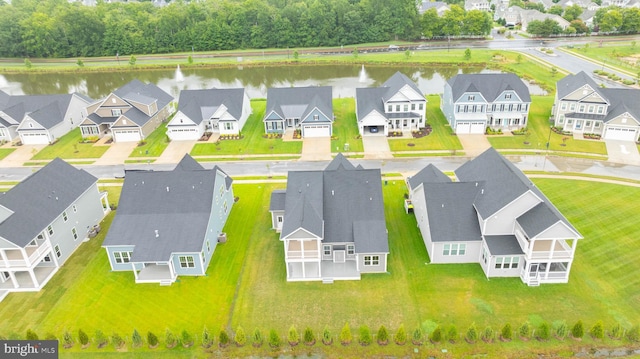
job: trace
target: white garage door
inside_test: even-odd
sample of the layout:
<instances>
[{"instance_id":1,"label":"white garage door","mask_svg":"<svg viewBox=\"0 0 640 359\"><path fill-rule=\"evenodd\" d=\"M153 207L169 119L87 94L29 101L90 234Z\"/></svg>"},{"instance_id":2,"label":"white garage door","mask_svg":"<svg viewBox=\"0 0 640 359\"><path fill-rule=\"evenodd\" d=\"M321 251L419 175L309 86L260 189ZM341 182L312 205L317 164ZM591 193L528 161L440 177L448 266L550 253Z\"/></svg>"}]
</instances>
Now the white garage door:
<instances>
[{"instance_id":1,"label":"white garage door","mask_svg":"<svg viewBox=\"0 0 640 359\"><path fill-rule=\"evenodd\" d=\"M168 134L171 140L198 140L200 136L196 128L175 128L169 130Z\"/></svg>"},{"instance_id":2,"label":"white garage door","mask_svg":"<svg viewBox=\"0 0 640 359\"><path fill-rule=\"evenodd\" d=\"M115 143L120 142L137 142L141 140L141 138L139 130L114 130L113 133Z\"/></svg>"},{"instance_id":3,"label":"white garage door","mask_svg":"<svg viewBox=\"0 0 640 359\"><path fill-rule=\"evenodd\" d=\"M302 136L305 137L330 137L331 133L330 129L330 125L309 125L307 126L303 126L303 131Z\"/></svg>"},{"instance_id":4,"label":"white garage door","mask_svg":"<svg viewBox=\"0 0 640 359\"><path fill-rule=\"evenodd\" d=\"M473 121L467 121L463 122L457 122L456 133L459 134L483 134L485 130L485 122L479 121L471 122Z\"/></svg>"},{"instance_id":5,"label":"white garage door","mask_svg":"<svg viewBox=\"0 0 640 359\"><path fill-rule=\"evenodd\" d=\"M49 144L49 138L46 133L22 133L20 134L21 142L26 145L41 144Z\"/></svg>"},{"instance_id":6,"label":"white garage door","mask_svg":"<svg viewBox=\"0 0 640 359\"><path fill-rule=\"evenodd\" d=\"M608 127L606 132L605 139L614 140L635 141L637 137L637 130L632 128L614 127Z\"/></svg>"}]
</instances>

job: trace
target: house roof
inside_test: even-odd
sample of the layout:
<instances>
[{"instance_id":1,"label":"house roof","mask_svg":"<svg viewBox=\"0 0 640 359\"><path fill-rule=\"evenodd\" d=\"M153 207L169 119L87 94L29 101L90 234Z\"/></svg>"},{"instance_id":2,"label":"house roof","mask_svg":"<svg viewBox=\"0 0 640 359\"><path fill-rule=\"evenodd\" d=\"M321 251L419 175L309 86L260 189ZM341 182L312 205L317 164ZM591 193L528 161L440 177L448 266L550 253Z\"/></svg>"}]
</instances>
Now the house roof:
<instances>
[{"instance_id":1,"label":"house roof","mask_svg":"<svg viewBox=\"0 0 640 359\"><path fill-rule=\"evenodd\" d=\"M424 0L419 4L418 9L419 14L423 14L423 13L432 8L434 8L438 9L444 7L448 9L449 7L447 3L439 1L428 1Z\"/></svg>"},{"instance_id":2,"label":"house roof","mask_svg":"<svg viewBox=\"0 0 640 359\"><path fill-rule=\"evenodd\" d=\"M269 88L267 92L267 103L265 112L265 116L269 116L274 111L281 119L289 118L302 118L308 114L315 106L332 121L333 119L332 94L332 86L317 86L315 87L299 87L277 88Z\"/></svg>"},{"instance_id":3,"label":"house roof","mask_svg":"<svg viewBox=\"0 0 640 359\"><path fill-rule=\"evenodd\" d=\"M414 175L409 178L408 181L411 189L415 189L421 184L426 182L445 183L451 182L451 179L431 163L425 167Z\"/></svg>"},{"instance_id":4,"label":"house roof","mask_svg":"<svg viewBox=\"0 0 640 359\"><path fill-rule=\"evenodd\" d=\"M62 122L72 99L76 96L88 104L93 100L83 95L77 93L67 94L43 95L21 95L11 96L4 93L0 98L0 109L14 120L20 123L27 114L45 128L49 129ZM8 118L4 120L10 122Z\"/></svg>"},{"instance_id":5,"label":"house roof","mask_svg":"<svg viewBox=\"0 0 640 359\"><path fill-rule=\"evenodd\" d=\"M169 260L172 254L178 252L198 252L202 250L207 227L213 205L214 189L220 186L218 174L222 174L227 190L229 186L225 178L229 176L216 166L209 170L203 168L187 154L172 171L127 171L117 212L109 231L102 246L133 245L134 249L131 261L136 262Z\"/></svg>"},{"instance_id":6,"label":"house roof","mask_svg":"<svg viewBox=\"0 0 640 359\"><path fill-rule=\"evenodd\" d=\"M475 183L452 182L448 183L444 182L427 182L423 184L432 241L437 242L468 241L480 241L482 237L477 217L473 207L473 202L480 189Z\"/></svg>"},{"instance_id":7,"label":"house roof","mask_svg":"<svg viewBox=\"0 0 640 359\"><path fill-rule=\"evenodd\" d=\"M492 256L517 255L523 255L524 253L521 248L518 242L516 237L513 235L489 235L484 237L486 243Z\"/></svg>"},{"instance_id":8,"label":"house roof","mask_svg":"<svg viewBox=\"0 0 640 359\"><path fill-rule=\"evenodd\" d=\"M388 252L388 240L385 222L380 169L364 169L355 167L339 153L324 171L295 171L289 172L287 184L285 204L285 216L281 235L282 239L301 228L322 238L323 242L330 243L354 242L356 253ZM278 204L272 204L273 208Z\"/></svg>"},{"instance_id":9,"label":"house roof","mask_svg":"<svg viewBox=\"0 0 640 359\"><path fill-rule=\"evenodd\" d=\"M375 88L356 88L357 114L358 121L360 120L373 111L376 110L384 116L389 116L385 113L384 106L385 102L386 102L401 90L404 86L408 86L417 93L423 95L422 91L418 87L410 78L398 71L379 87Z\"/></svg>"},{"instance_id":10,"label":"house roof","mask_svg":"<svg viewBox=\"0 0 640 359\"><path fill-rule=\"evenodd\" d=\"M136 79L135 79L112 92L127 103L134 102L149 105L156 101L157 111L150 116L134 107L131 108L123 114L137 125L142 126L148 122L156 113L168 105L174 98L154 84L150 83L146 84ZM108 119L99 119L99 116L90 114L88 117L93 121L98 124L106 122L111 122L112 116Z\"/></svg>"},{"instance_id":11,"label":"house roof","mask_svg":"<svg viewBox=\"0 0 640 359\"><path fill-rule=\"evenodd\" d=\"M58 158L52 161L41 169L28 177L7 192L0 195L0 204L13 212L10 216L0 223L0 237L21 247L25 246L30 242L80 197L85 192L97 182L97 178L83 170L76 168L62 160Z\"/></svg>"},{"instance_id":12,"label":"house roof","mask_svg":"<svg viewBox=\"0 0 640 359\"><path fill-rule=\"evenodd\" d=\"M271 195L270 206L269 210L272 211L284 211L285 209L286 194L286 190L274 190Z\"/></svg>"},{"instance_id":13,"label":"house roof","mask_svg":"<svg viewBox=\"0 0 640 359\"><path fill-rule=\"evenodd\" d=\"M517 218L516 220L529 238L533 238L561 220L543 201Z\"/></svg>"},{"instance_id":14,"label":"house roof","mask_svg":"<svg viewBox=\"0 0 640 359\"><path fill-rule=\"evenodd\" d=\"M557 82L557 97L561 99L578 89L585 85L588 85L601 96L606 97L602 94L602 90L590 76L583 71L581 71L575 74L570 74L564 77Z\"/></svg>"},{"instance_id":15,"label":"house roof","mask_svg":"<svg viewBox=\"0 0 640 359\"><path fill-rule=\"evenodd\" d=\"M493 102L499 95L508 90L513 90L523 102L531 102L529 91L523 81L516 75L512 73L500 73L498 74L459 74L450 79L447 83L451 86L453 99L455 103L464 93L473 92L478 92L489 102Z\"/></svg>"},{"instance_id":16,"label":"house roof","mask_svg":"<svg viewBox=\"0 0 640 359\"><path fill-rule=\"evenodd\" d=\"M210 118L222 104L227 108L227 112L236 119L240 119L242 115L242 110L244 99L245 90L243 88L225 89L213 89L195 90L181 90L179 99L178 110L191 119L194 123L199 124L204 120Z\"/></svg>"}]
</instances>

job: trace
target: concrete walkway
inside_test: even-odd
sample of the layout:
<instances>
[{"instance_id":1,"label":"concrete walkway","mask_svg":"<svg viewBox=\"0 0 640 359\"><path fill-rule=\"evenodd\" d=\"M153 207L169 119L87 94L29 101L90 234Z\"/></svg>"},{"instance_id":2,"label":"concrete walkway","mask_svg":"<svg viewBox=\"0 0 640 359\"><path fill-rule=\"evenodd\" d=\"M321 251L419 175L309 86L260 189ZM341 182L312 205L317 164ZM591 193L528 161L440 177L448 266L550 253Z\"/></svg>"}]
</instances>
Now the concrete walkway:
<instances>
[{"instance_id":1,"label":"concrete walkway","mask_svg":"<svg viewBox=\"0 0 640 359\"><path fill-rule=\"evenodd\" d=\"M96 165L114 165L123 164L129 157L133 151L137 146L137 142L123 142L121 143L114 143L110 144L110 148L98 159L93 163Z\"/></svg>"},{"instance_id":2,"label":"concrete walkway","mask_svg":"<svg viewBox=\"0 0 640 359\"><path fill-rule=\"evenodd\" d=\"M635 143L631 141L605 140L608 156L609 156L608 161L618 163L633 165L640 165L640 154L637 147Z\"/></svg>"},{"instance_id":3,"label":"concrete walkway","mask_svg":"<svg viewBox=\"0 0 640 359\"><path fill-rule=\"evenodd\" d=\"M30 160L36 154L45 147L48 145L21 145L23 146L7 147L8 148L15 148L15 151L14 151L6 157L0 161L0 167L21 167L26 162Z\"/></svg>"},{"instance_id":4,"label":"concrete walkway","mask_svg":"<svg viewBox=\"0 0 640 359\"><path fill-rule=\"evenodd\" d=\"M161 155L161 156L156 159L155 163L164 164L168 163L173 164L178 163L184 156L186 154L190 153L193 147L198 141L194 140L192 141L171 141Z\"/></svg>"},{"instance_id":5,"label":"concrete walkway","mask_svg":"<svg viewBox=\"0 0 640 359\"><path fill-rule=\"evenodd\" d=\"M364 159L386 159L393 158L393 154L392 154L386 137L381 135L382 136L363 136L362 139L364 150Z\"/></svg>"},{"instance_id":6,"label":"concrete walkway","mask_svg":"<svg viewBox=\"0 0 640 359\"><path fill-rule=\"evenodd\" d=\"M303 141L302 156L301 154L300 160L305 161L322 161L331 160L331 137L314 137L312 138L304 138Z\"/></svg>"},{"instance_id":7,"label":"concrete walkway","mask_svg":"<svg viewBox=\"0 0 640 359\"><path fill-rule=\"evenodd\" d=\"M479 155L492 146L484 134L471 134L467 135L457 135L463 147L463 149L466 155L471 157L475 157Z\"/></svg>"}]
</instances>

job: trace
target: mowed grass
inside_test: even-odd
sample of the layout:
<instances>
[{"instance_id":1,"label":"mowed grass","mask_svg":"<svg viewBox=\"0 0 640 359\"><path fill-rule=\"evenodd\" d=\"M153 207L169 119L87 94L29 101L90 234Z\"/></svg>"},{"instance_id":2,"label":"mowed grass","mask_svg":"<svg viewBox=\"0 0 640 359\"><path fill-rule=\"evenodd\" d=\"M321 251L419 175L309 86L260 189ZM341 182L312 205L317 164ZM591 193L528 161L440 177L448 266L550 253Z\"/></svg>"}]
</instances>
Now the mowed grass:
<instances>
[{"instance_id":1,"label":"mowed grass","mask_svg":"<svg viewBox=\"0 0 640 359\"><path fill-rule=\"evenodd\" d=\"M284 141L280 139L266 139L261 136L264 134L264 126L263 119L266 106L266 100L252 100L251 104L253 112L247 120L241 132L244 137L238 140L222 140L217 143L199 143L194 146L191 152L191 156L224 155L263 154L300 154L302 150L302 141Z\"/></svg>"},{"instance_id":2,"label":"mowed grass","mask_svg":"<svg viewBox=\"0 0 640 359\"><path fill-rule=\"evenodd\" d=\"M331 140L331 152L363 152L364 149L361 138L358 138L359 134L355 110L355 98L341 98L339 99L333 99L333 109L336 119L333 124L333 137L337 138ZM348 144L349 148L345 149L345 144Z\"/></svg>"},{"instance_id":3,"label":"mowed grass","mask_svg":"<svg viewBox=\"0 0 640 359\"><path fill-rule=\"evenodd\" d=\"M167 134L166 135L168 121L170 121L170 117L168 120L164 122L156 129L146 138L144 140L145 144L141 146L136 147L132 152L129 157L159 157L169 144L169 140Z\"/></svg>"},{"instance_id":4,"label":"mowed grass","mask_svg":"<svg viewBox=\"0 0 640 359\"><path fill-rule=\"evenodd\" d=\"M575 140L570 136L566 136L550 132L550 125L549 118L551 114L554 98L550 96L531 96L532 102L529 114L528 127L530 133L529 138L523 135L513 136L510 134L489 136L487 137L492 146L497 149L525 149L546 150L546 143L550 138L550 151L567 152L575 152L590 153L606 155L606 146L603 141L583 140ZM524 142L530 142L526 145Z\"/></svg>"},{"instance_id":5,"label":"mowed grass","mask_svg":"<svg viewBox=\"0 0 640 359\"><path fill-rule=\"evenodd\" d=\"M15 151L15 148L0 148L0 160L4 159L6 157L14 151Z\"/></svg>"},{"instance_id":6,"label":"mowed grass","mask_svg":"<svg viewBox=\"0 0 640 359\"><path fill-rule=\"evenodd\" d=\"M107 146L95 146L91 143L79 143L82 139L80 128L76 128L62 137L55 143L45 147L31 158L34 160L51 160L57 157L64 159L89 158L100 158L109 147Z\"/></svg>"},{"instance_id":7,"label":"mowed grass","mask_svg":"<svg viewBox=\"0 0 640 359\"><path fill-rule=\"evenodd\" d=\"M461 336L472 322L481 330L488 325L498 331L507 321L515 328L526 320L536 327L544 321L566 320L569 325L581 318L587 330L599 319L609 326L618 320L627 328L640 322L640 280L638 276L640 248L634 244L639 235L637 205L627 199L640 196L640 188L585 181L553 179L533 179L585 238L579 242L569 284L528 287L517 278L486 278L478 264L431 265L413 216L404 213L403 194L407 191L402 180L390 181L383 189L390 248L388 274L363 275L362 280L339 282L329 285L316 282L286 283L283 246L270 226L270 215L267 209L271 191L285 184L235 184L234 191L240 198L233 209L225 230L230 241L218 247L206 277L183 277L170 287L136 284L131 273L112 273L100 244L104 235L82 245L43 291L36 293L11 293L0 305L0 334L7 336L14 332L23 335L28 327L43 335L49 331L59 335L66 329L77 332L80 328L91 335L96 329L130 336L134 327L143 335L150 329L162 339L166 327L178 334L183 328L198 336L205 325L215 334L221 328L234 329L241 325L249 335L258 327L266 338L269 329L277 329L283 341L290 326L295 325L301 335L307 325L319 334L326 325L336 339L345 322L349 322L355 337L359 326L368 325L374 333L383 323L393 334L402 322L409 333L418 326L428 329L438 325L455 324ZM469 345L465 343L429 345L420 349L423 354L437 354L444 347L454 356L477 354L505 357L535 357L541 353L572 352L582 347L625 345L609 339L596 342L587 337L581 342L552 340L548 342L514 340L510 343ZM335 342L330 348L319 344L309 349L296 348L288 354L322 353L334 357L360 357L374 355L407 356L413 352L413 346L342 346ZM266 345L261 348L228 348L221 356L275 355ZM113 356L102 354L93 345L82 352L85 357ZM205 356L201 348L190 350L195 357ZM148 349L135 349L136 353L147 357ZM77 344L68 354L81 355ZM182 356L185 350L180 349L174 354ZM109 225L111 214L102 228ZM167 352L156 348L159 355Z\"/></svg>"},{"instance_id":8,"label":"mowed grass","mask_svg":"<svg viewBox=\"0 0 640 359\"><path fill-rule=\"evenodd\" d=\"M426 111L427 123L431 125L433 131L427 136L415 139L395 139L390 137L388 141L391 151L408 151L431 150L459 150L463 149L461 144L457 136L452 135L452 131L444 115L440 109L440 97L437 95L427 95L427 106ZM410 143L415 146L409 146Z\"/></svg>"},{"instance_id":9,"label":"mowed grass","mask_svg":"<svg viewBox=\"0 0 640 359\"><path fill-rule=\"evenodd\" d=\"M640 52L640 46L629 43L623 45L610 43L600 44L596 42L591 42L579 47L571 48L565 48L563 50L590 58L594 62L601 64L606 67L605 71L610 71L607 66L614 66L626 70L632 74L632 78L638 78L634 75L640 70L640 62L638 62L638 55Z\"/></svg>"}]
</instances>

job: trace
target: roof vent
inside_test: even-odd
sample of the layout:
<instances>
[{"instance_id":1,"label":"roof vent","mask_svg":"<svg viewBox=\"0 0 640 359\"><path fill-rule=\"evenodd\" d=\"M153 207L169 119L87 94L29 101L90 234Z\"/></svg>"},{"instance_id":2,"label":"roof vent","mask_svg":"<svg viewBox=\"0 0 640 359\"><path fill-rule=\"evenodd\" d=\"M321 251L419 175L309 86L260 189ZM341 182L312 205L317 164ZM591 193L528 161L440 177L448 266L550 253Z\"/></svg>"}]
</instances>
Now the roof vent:
<instances>
[{"instance_id":1,"label":"roof vent","mask_svg":"<svg viewBox=\"0 0 640 359\"><path fill-rule=\"evenodd\" d=\"M444 204L443 202L441 206L443 209L445 205Z\"/></svg>"},{"instance_id":2,"label":"roof vent","mask_svg":"<svg viewBox=\"0 0 640 359\"><path fill-rule=\"evenodd\" d=\"M309 185L311 184L307 183L307 187L311 186Z\"/></svg>"},{"instance_id":3,"label":"roof vent","mask_svg":"<svg viewBox=\"0 0 640 359\"><path fill-rule=\"evenodd\" d=\"M144 185L144 181L140 182Z\"/></svg>"},{"instance_id":4,"label":"roof vent","mask_svg":"<svg viewBox=\"0 0 640 359\"><path fill-rule=\"evenodd\" d=\"M168 192L169 192L169 188L167 185L166 190Z\"/></svg>"},{"instance_id":5,"label":"roof vent","mask_svg":"<svg viewBox=\"0 0 640 359\"><path fill-rule=\"evenodd\" d=\"M55 198L57 202L59 198L56 196Z\"/></svg>"},{"instance_id":6,"label":"roof vent","mask_svg":"<svg viewBox=\"0 0 640 359\"><path fill-rule=\"evenodd\" d=\"M481 194L484 194L484 189L481 189Z\"/></svg>"},{"instance_id":7,"label":"roof vent","mask_svg":"<svg viewBox=\"0 0 640 359\"><path fill-rule=\"evenodd\" d=\"M159 231L157 230L155 230L155 237L158 238L159 236Z\"/></svg>"},{"instance_id":8,"label":"roof vent","mask_svg":"<svg viewBox=\"0 0 640 359\"><path fill-rule=\"evenodd\" d=\"M335 195L335 191L333 190L331 192L333 197Z\"/></svg>"},{"instance_id":9,"label":"roof vent","mask_svg":"<svg viewBox=\"0 0 640 359\"><path fill-rule=\"evenodd\" d=\"M370 201L372 201L372 197L370 197Z\"/></svg>"},{"instance_id":10,"label":"roof vent","mask_svg":"<svg viewBox=\"0 0 640 359\"><path fill-rule=\"evenodd\" d=\"M478 182L475 182L475 186L477 187L478 186Z\"/></svg>"}]
</instances>

